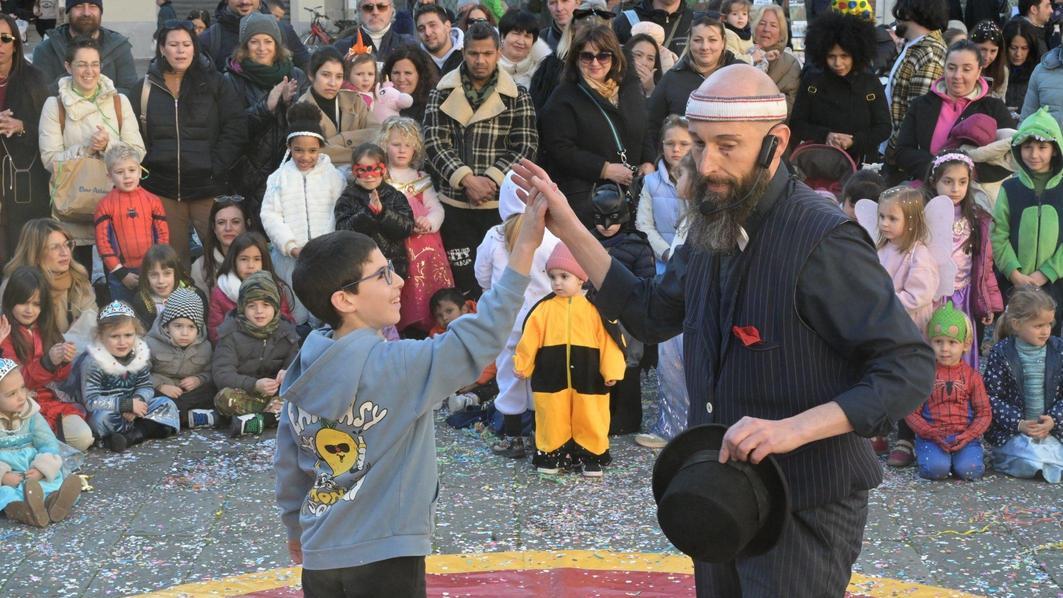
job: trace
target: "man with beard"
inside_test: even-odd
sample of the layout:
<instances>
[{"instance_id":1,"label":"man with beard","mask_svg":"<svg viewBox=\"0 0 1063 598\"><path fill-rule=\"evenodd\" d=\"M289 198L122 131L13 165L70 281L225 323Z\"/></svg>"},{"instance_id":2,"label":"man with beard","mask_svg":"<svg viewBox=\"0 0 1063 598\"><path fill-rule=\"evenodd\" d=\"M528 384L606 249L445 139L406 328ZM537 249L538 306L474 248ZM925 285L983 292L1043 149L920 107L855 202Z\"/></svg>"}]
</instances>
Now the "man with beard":
<instances>
[{"instance_id":1,"label":"man with beard","mask_svg":"<svg viewBox=\"0 0 1063 598\"><path fill-rule=\"evenodd\" d=\"M101 27L103 5L102 0L68 0L66 7L68 23L47 32L48 37L34 48L32 61L35 67L40 70L49 85L50 92L55 95L58 90L57 84L59 79L68 75L65 65L65 59L68 47L75 37L86 36L94 38L100 46L101 62L100 66L101 74L111 79L119 92L128 96L139 80L132 55L132 47L128 38L118 32Z\"/></svg>"},{"instance_id":2,"label":"man with beard","mask_svg":"<svg viewBox=\"0 0 1063 598\"><path fill-rule=\"evenodd\" d=\"M785 99L768 76L751 65L733 65L716 71L691 95L686 111L694 144L691 152L696 168L686 244L677 249L662 276L640 281L609 256L585 229L542 169L525 162L516 169L533 196L546 195L549 201L548 226L572 251L599 291L595 302L605 318L617 318L638 339L654 344L683 332L685 370L690 399L689 426L716 422L729 426L718 459L758 462L774 454L790 486L791 510L777 543L766 553L717 564L694 561L698 596L842 596L860 549L867 513L868 490L881 483L881 468L866 438L888 432L893 423L918 406L930 393L934 376L933 355L901 305L866 233L832 204L792 177L780 159L790 138Z\"/></svg>"},{"instance_id":3,"label":"man with beard","mask_svg":"<svg viewBox=\"0 0 1063 598\"><path fill-rule=\"evenodd\" d=\"M214 23L199 36L200 46L219 72L225 72L233 51L239 44L239 34L240 20L253 12L271 13L264 9L261 0L221 0L217 6ZM293 63L305 71L309 61L309 53L290 24L284 21L278 21L285 47L291 52Z\"/></svg>"},{"instance_id":4,"label":"man with beard","mask_svg":"<svg viewBox=\"0 0 1063 598\"><path fill-rule=\"evenodd\" d=\"M498 67L500 41L496 30L489 23L474 23L466 31L462 65L446 74L429 94L423 125L425 153L430 174L445 212L444 222L440 231L457 287L466 297L475 298L482 293L474 273L475 251L489 229L499 223L499 189L507 173L515 163L535 155L538 147L538 136L535 111L528 92L517 84L506 71Z\"/></svg>"},{"instance_id":5,"label":"man with beard","mask_svg":"<svg viewBox=\"0 0 1063 598\"><path fill-rule=\"evenodd\" d=\"M415 17L415 27L423 49L427 52L436 68L439 77L460 66L463 61L462 47L463 43L463 34L460 29L453 27L445 9L441 6L436 4L428 4L418 8Z\"/></svg>"},{"instance_id":6,"label":"man with beard","mask_svg":"<svg viewBox=\"0 0 1063 598\"><path fill-rule=\"evenodd\" d=\"M393 0L358 0L360 28L355 34L339 39L333 44L344 56L356 42L360 31L362 43L370 47L379 63L386 62L388 57L393 50L403 46L417 46L417 40L411 35L398 33L392 30L392 26L395 16L395 11Z\"/></svg>"}]
</instances>

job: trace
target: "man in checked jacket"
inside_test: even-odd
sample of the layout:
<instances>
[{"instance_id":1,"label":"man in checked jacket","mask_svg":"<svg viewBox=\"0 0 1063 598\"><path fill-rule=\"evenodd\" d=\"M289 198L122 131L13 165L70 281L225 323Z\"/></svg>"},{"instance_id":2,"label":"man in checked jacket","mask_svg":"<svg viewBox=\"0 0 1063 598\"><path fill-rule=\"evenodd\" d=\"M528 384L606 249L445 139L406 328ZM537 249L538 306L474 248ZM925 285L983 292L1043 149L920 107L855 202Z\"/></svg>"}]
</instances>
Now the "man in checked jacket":
<instances>
[{"instance_id":1,"label":"man in checked jacket","mask_svg":"<svg viewBox=\"0 0 1063 598\"><path fill-rule=\"evenodd\" d=\"M894 159L897 137L911 101L929 92L933 82L943 76L946 50L941 31L947 26L949 15L947 0L899 0L892 12L897 21L897 35L905 40L905 45L892 69L886 90L890 105L893 128L885 153L885 161L893 173L897 171Z\"/></svg>"},{"instance_id":2,"label":"man in checked jacket","mask_svg":"<svg viewBox=\"0 0 1063 598\"><path fill-rule=\"evenodd\" d=\"M478 297L481 290L476 282L473 270L475 250L489 229L499 223L498 192L507 171L519 160L534 157L539 146L534 108L527 90L517 85L509 74L498 68L499 38L494 28L485 22L471 25L465 35L464 60L460 67L449 72L429 94L423 126L429 170L445 212L441 233L457 286L468 298Z\"/></svg>"}]
</instances>

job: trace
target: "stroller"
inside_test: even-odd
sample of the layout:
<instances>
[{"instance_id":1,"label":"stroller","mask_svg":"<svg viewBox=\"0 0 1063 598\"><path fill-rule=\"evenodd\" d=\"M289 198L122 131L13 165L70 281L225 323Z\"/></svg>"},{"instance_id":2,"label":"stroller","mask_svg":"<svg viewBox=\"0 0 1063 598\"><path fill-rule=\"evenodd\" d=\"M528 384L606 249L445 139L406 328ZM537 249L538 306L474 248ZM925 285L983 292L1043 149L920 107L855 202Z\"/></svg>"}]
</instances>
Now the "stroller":
<instances>
[{"instance_id":1,"label":"stroller","mask_svg":"<svg viewBox=\"0 0 1063 598\"><path fill-rule=\"evenodd\" d=\"M827 192L839 198L845 180L859 169L850 155L840 148L824 144L806 143L797 147L790 156L791 164L804 182L810 187L819 192Z\"/></svg>"}]
</instances>

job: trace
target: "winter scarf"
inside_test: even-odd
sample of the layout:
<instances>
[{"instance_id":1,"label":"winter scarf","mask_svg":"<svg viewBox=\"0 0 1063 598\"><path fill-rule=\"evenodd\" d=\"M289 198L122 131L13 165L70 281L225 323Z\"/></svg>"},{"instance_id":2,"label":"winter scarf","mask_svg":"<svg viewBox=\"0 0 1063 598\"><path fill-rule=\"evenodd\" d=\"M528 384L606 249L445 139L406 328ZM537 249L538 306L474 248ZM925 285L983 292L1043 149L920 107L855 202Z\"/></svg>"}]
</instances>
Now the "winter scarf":
<instances>
[{"instance_id":1,"label":"winter scarf","mask_svg":"<svg viewBox=\"0 0 1063 598\"><path fill-rule=\"evenodd\" d=\"M467 100L474 111L488 98L494 93L498 80L498 69L495 70L488 81L481 89L477 91L474 86L471 78L466 67L463 63L460 69L460 74L462 86L464 92Z\"/></svg>"},{"instance_id":2,"label":"winter scarf","mask_svg":"<svg viewBox=\"0 0 1063 598\"><path fill-rule=\"evenodd\" d=\"M244 332L257 339L268 339L277 330L281 316L279 290L271 274L263 271L259 271L250 275L241 283L237 304L237 324ZM245 313L248 303L258 300L266 301L274 307L274 315L271 321L262 327L256 326L246 317Z\"/></svg>"},{"instance_id":3,"label":"winter scarf","mask_svg":"<svg viewBox=\"0 0 1063 598\"><path fill-rule=\"evenodd\" d=\"M290 58L276 62L271 65L262 65L254 62L248 59L241 61L238 65L238 72L258 87L264 89L271 89L286 77L291 77L292 73L293 64Z\"/></svg>"}]
</instances>

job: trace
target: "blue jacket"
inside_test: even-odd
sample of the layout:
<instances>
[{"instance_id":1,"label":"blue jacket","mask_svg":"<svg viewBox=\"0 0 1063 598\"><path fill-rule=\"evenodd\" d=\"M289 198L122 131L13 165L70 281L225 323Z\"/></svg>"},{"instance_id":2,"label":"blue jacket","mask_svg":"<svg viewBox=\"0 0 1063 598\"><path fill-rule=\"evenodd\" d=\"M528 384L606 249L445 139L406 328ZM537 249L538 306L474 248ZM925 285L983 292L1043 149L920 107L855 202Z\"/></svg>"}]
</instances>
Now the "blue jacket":
<instances>
[{"instance_id":1,"label":"blue jacket","mask_svg":"<svg viewBox=\"0 0 1063 598\"><path fill-rule=\"evenodd\" d=\"M314 570L345 568L398 557L429 555L438 485L432 408L467 381L475 379L502 350L521 305L529 279L510 270L479 300L477 313L463 316L449 325L447 332L429 339L386 342L374 329L362 328L333 341L330 331L311 333L288 372L280 393L286 401L279 425L275 458L277 498L289 539L301 539L304 568Z\"/></svg>"},{"instance_id":2,"label":"blue jacket","mask_svg":"<svg viewBox=\"0 0 1063 598\"><path fill-rule=\"evenodd\" d=\"M1014 337L1008 337L995 344L988 356L983 376L992 411L992 422L984 438L994 446L1002 446L1018 434L1018 423L1024 419L1023 372ZM1056 424L1050 433L1063 442L1063 400L1058 400L1063 390L1063 338L1051 337L1048 343L1045 360L1045 379L1044 413L1052 417Z\"/></svg>"}]
</instances>

